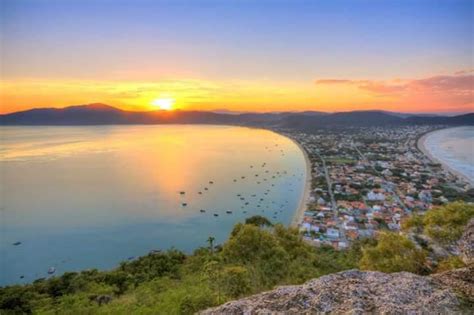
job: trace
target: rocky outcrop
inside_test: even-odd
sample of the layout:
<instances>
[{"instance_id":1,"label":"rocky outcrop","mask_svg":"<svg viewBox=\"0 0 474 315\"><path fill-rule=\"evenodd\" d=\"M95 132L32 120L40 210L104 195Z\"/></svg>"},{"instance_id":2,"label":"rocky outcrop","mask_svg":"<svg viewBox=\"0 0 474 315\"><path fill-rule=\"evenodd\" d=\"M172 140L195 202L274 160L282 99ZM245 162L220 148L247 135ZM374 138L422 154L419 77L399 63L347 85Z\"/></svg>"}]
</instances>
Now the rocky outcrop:
<instances>
[{"instance_id":1,"label":"rocky outcrop","mask_svg":"<svg viewBox=\"0 0 474 315\"><path fill-rule=\"evenodd\" d=\"M466 227L465 231L464 231L463 235L459 241L459 250L461 259L463 260L465 264L469 266L474 264L474 218L470 220L470 221Z\"/></svg>"},{"instance_id":2,"label":"rocky outcrop","mask_svg":"<svg viewBox=\"0 0 474 315\"><path fill-rule=\"evenodd\" d=\"M474 302L474 266L469 266L471 267L457 269L444 272L432 275L432 278L439 282L442 285L451 289L456 293L460 294L464 298L471 302Z\"/></svg>"},{"instance_id":3,"label":"rocky outcrop","mask_svg":"<svg viewBox=\"0 0 474 315\"><path fill-rule=\"evenodd\" d=\"M474 219L471 219L458 243L458 250L461 258L467 267L435 274L432 277L443 285L451 288L457 293L461 294L463 297L472 303L474 303Z\"/></svg>"},{"instance_id":4,"label":"rocky outcrop","mask_svg":"<svg viewBox=\"0 0 474 315\"><path fill-rule=\"evenodd\" d=\"M461 303L454 292L440 282L428 277L420 276L405 272L388 274L377 272L366 272L355 270L351 270L321 277L299 286L287 286L239 300L226 303L216 308L206 310L201 314L306 314L325 313L348 314L382 313L387 314L450 314L460 312Z\"/></svg>"}]
</instances>

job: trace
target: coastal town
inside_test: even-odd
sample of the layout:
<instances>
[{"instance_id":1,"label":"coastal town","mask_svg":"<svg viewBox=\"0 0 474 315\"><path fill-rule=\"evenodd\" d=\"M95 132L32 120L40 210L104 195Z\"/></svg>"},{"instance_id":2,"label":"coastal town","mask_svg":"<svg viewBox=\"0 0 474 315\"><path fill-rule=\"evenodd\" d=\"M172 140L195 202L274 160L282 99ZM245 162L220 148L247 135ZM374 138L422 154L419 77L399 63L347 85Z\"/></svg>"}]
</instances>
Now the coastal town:
<instances>
[{"instance_id":1,"label":"coastal town","mask_svg":"<svg viewBox=\"0 0 474 315\"><path fill-rule=\"evenodd\" d=\"M309 133L297 132L290 130L278 130L298 143L303 149L311 174L310 182L307 187L306 206L296 218L296 222L305 240L316 246L329 245L337 249L344 249L357 239L375 236L378 231L383 230L399 231L404 218L413 213L422 214L434 206L460 199L468 201L473 199L474 191L467 180L454 174L428 157L423 145L423 135L443 126L407 126L398 128L384 127L322 129Z\"/></svg>"}]
</instances>

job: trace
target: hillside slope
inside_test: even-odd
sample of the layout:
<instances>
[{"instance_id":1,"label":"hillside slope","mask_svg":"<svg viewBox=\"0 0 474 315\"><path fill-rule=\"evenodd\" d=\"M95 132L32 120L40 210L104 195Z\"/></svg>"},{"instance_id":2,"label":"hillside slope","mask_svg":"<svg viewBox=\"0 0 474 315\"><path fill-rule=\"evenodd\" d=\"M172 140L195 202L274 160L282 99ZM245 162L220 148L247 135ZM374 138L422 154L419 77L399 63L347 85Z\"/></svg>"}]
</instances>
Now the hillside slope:
<instances>
[{"instance_id":1,"label":"hillside slope","mask_svg":"<svg viewBox=\"0 0 474 315\"><path fill-rule=\"evenodd\" d=\"M351 270L328 275L309 281L302 285L280 287L274 290L255 295L250 297L226 303L218 307L207 310L201 313L206 315L231 314L307 314L321 313L352 314L378 313L387 314L459 314L470 313L474 299L474 219L471 219L458 243L460 255L467 267L428 276L421 276L406 272L388 274L380 272Z\"/></svg>"}]
</instances>

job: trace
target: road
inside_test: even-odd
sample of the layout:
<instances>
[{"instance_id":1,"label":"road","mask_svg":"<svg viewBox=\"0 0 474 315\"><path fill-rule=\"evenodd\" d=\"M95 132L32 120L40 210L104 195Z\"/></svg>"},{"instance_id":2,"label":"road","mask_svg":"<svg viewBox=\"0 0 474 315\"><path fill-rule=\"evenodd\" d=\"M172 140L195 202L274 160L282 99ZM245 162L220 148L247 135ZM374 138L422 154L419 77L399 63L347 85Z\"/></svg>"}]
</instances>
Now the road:
<instances>
[{"instance_id":1,"label":"road","mask_svg":"<svg viewBox=\"0 0 474 315\"><path fill-rule=\"evenodd\" d=\"M333 213L333 219L336 223L340 234L340 240L341 240L347 243L347 239L345 233L345 231L342 225L342 219L341 221L338 215L337 206L332 188L332 184L326 164L326 162L324 158L318 153L316 153L321 160L323 165L325 175L328 188L328 193L330 197L331 201L331 209Z\"/></svg>"}]
</instances>

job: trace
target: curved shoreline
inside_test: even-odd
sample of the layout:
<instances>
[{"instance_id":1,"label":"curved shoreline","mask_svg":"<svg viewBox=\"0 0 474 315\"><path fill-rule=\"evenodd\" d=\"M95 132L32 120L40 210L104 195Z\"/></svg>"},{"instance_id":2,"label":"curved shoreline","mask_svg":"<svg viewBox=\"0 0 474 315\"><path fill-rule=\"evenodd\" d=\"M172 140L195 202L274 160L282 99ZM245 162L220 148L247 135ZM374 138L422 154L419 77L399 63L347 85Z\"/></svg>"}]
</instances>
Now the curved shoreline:
<instances>
[{"instance_id":1,"label":"curved shoreline","mask_svg":"<svg viewBox=\"0 0 474 315\"><path fill-rule=\"evenodd\" d=\"M468 176L454 169L449 165L447 163L436 157L432 154L425 144L426 139L431 135L436 132L443 130L458 128L460 127L450 127L446 128L438 129L425 133L418 139L417 144L418 151L419 149L424 155L428 157L428 159L435 163L439 163L445 171L451 174L464 182L466 182L469 186L474 187L474 180L469 178Z\"/></svg>"},{"instance_id":2,"label":"curved shoreline","mask_svg":"<svg viewBox=\"0 0 474 315\"><path fill-rule=\"evenodd\" d=\"M298 208L296 210L291 223L289 226L296 227L303 221L304 213L307 209L307 205L309 201L311 191L312 173L312 167L307 152L301 144L295 140L291 138L290 139L296 144L303 153L306 165L306 171L305 186L300 201Z\"/></svg>"}]
</instances>

